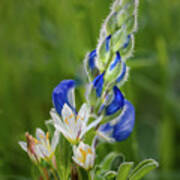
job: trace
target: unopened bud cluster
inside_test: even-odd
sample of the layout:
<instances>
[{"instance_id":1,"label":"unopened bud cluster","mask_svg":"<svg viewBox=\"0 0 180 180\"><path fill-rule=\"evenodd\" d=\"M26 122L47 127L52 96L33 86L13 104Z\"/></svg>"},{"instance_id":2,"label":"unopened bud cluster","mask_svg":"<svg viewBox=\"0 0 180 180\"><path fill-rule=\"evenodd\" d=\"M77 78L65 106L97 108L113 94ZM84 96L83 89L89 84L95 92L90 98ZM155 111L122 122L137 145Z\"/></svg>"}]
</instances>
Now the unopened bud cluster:
<instances>
[{"instance_id":1,"label":"unopened bud cluster","mask_svg":"<svg viewBox=\"0 0 180 180\"><path fill-rule=\"evenodd\" d=\"M116 0L113 4L109 15L104 22L101 28L99 41L96 49L86 56L85 63L86 72L87 72L89 80L93 82L95 90L89 91L89 94L88 99L90 99L90 103L96 101L96 99L93 95L96 94L91 92L96 90L97 97L103 96L102 98L104 99L107 93L111 91L114 86L118 86L119 87L127 80L129 68L126 65L126 60L132 56L134 48L134 33L137 28L137 14L138 0Z\"/></svg>"}]
</instances>

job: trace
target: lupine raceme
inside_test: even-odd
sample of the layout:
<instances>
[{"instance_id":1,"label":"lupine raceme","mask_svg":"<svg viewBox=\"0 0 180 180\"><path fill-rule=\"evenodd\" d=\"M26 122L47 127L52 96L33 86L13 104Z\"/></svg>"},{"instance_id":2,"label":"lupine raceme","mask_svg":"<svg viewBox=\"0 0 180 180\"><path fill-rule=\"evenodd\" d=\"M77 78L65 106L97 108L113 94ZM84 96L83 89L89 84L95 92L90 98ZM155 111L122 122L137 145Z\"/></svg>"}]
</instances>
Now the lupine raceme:
<instances>
[{"instance_id":1,"label":"lupine raceme","mask_svg":"<svg viewBox=\"0 0 180 180\"><path fill-rule=\"evenodd\" d=\"M110 168L112 163L120 156L111 152L102 163L96 165L96 157L99 157L96 153L96 148L99 142L108 142L113 143L125 140L129 137L133 130L135 122L135 108L120 90L128 77L129 68L125 62L132 56L134 48L134 34L137 29L137 16L138 0L116 0L113 4L110 13L104 22L101 29L98 43L96 48L91 52L86 55L84 62L84 68L86 72L88 81L83 87L86 89L85 101L80 108L76 107L75 99L78 100L75 96L75 90L82 87L77 84L75 80L70 79L61 81L53 90L52 97L53 107L50 112L51 119L45 125L52 127L55 132L50 145L49 133L45 134L42 130L38 129L36 133L37 139L26 133L27 143L20 142L21 147L25 150L33 161L40 169L44 179L85 179L89 178L89 180L95 179L107 179L110 177L119 180L119 177L128 177L125 179L134 179L130 177L136 177L136 174L130 173L132 163L128 164L129 169L126 173L120 171L121 167L127 166L127 163L117 164L119 170L115 171ZM142 162L138 167L142 167L139 171L143 170L145 165L149 168L144 175L159 165L155 160L150 159ZM42 165L41 160L46 161L46 166ZM88 135L92 137L88 140ZM81 171L82 167L85 171Z\"/></svg>"}]
</instances>

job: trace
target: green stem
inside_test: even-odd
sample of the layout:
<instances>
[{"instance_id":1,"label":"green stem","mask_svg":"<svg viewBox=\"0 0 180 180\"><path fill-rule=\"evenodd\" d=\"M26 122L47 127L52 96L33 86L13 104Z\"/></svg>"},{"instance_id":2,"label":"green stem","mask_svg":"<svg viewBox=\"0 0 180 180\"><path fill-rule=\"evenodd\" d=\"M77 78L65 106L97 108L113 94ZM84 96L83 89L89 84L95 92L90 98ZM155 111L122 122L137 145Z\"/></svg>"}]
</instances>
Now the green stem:
<instances>
[{"instance_id":1,"label":"green stem","mask_svg":"<svg viewBox=\"0 0 180 180\"><path fill-rule=\"evenodd\" d=\"M56 180L60 179L57 177L56 171L53 167L51 170L53 176L55 180Z\"/></svg>"},{"instance_id":2,"label":"green stem","mask_svg":"<svg viewBox=\"0 0 180 180\"><path fill-rule=\"evenodd\" d=\"M88 173L88 180L93 180L93 177L92 170L89 170Z\"/></svg>"},{"instance_id":3,"label":"green stem","mask_svg":"<svg viewBox=\"0 0 180 180\"><path fill-rule=\"evenodd\" d=\"M49 180L49 179L45 174L43 168L41 168L41 167L37 165L38 168L43 178L43 180Z\"/></svg>"},{"instance_id":4,"label":"green stem","mask_svg":"<svg viewBox=\"0 0 180 180\"><path fill-rule=\"evenodd\" d=\"M58 180L60 176L59 177L59 172L58 171L54 166L53 162L50 160L49 163L51 167L51 172L55 180Z\"/></svg>"}]
</instances>

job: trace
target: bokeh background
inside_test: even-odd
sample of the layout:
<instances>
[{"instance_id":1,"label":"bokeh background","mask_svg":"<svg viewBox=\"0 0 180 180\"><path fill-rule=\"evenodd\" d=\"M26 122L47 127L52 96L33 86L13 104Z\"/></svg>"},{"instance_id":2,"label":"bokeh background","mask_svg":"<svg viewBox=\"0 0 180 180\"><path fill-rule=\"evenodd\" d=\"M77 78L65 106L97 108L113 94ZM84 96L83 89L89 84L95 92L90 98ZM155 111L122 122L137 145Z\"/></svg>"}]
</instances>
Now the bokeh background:
<instances>
[{"instance_id":1,"label":"bokeh background","mask_svg":"<svg viewBox=\"0 0 180 180\"><path fill-rule=\"evenodd\" d=\"M100 28L103 21L109 12L110 0L1 0L0 3L0 179L5 180L31 180L32 166L27 156L16 143L24 138L24 132L27 131L34 133L36 127L41 127L45 129L44 121L49 119L49 111L52 106L51 95L53 88L62 80L66 78L75 78L81 80L82 68L82 62L87 51L93 50L96 46ZM106 144L104 150L99 149L101 155L97 158L102 159L110 149L126 153L126 160L132 160L137 162L143 159L152 157L159 161L160 165L159 169L149 175L144 179L161 180L180 180L180 174L180 72L180 0L140 0L139 15L138 14L139 29L136 35L136 45L134 55L128 62L131 69L129 80L123 88L126 93L126 97L132 101L136 108L136 125L135 130L130 138L125 142L112 145Z\"/></svg>"}]
</instances>

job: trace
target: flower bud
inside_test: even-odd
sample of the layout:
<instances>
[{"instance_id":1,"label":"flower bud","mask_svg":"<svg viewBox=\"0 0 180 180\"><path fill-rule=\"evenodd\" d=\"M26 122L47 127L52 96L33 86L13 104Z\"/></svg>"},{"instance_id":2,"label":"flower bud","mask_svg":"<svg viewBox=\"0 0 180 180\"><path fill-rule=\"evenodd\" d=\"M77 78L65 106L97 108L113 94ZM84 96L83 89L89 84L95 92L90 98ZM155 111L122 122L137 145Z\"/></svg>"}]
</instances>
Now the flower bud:
<instances>
[{"instance_id":1,"label":"flower bud","mask_svg":"<svg viewBox=\"0 0 180 180\"><path fill-rule=\"evenodd\" d=\"M84 64L86 72L90 81L95 77L98 72L98 69L96 68L95 59L97 56L97 54L96 49L91 52L92 53L87 54L87 55L84 61Z\"/></svg>"},{"instance_id":2,"label":"flower bud","mask_svg":"<svg viewBox=\"0 0 180 180\"><path fill-rule=\"evenodd\" d=\"M93 83L93 87L96 91L96 96L99 97L101 96L103 88L104 82L104 74L106 73L103 73L99 75L94 79Z\"/></svg>"},{"instance_id":3,"label":"flower bud","mask_svg":"<svg viewBox=\"0 0 180 180\"><path fill-rule=\"evenodd\" d=\"M121 0L121 6L127 6L125 5L130 4L132 7L134 3L135 5L135 0Z\"/></svg>"},{"instance_id":4,"label":"flower bud","mask_svg":"<svg viewBox=\"0 0 180 180\"><path fill-rule=\"evenodd\" d=\"M123 27L115 32L112 36L111 43L112 51L115 52L119 50L123 45L126 41L126 37L127 37L125 29L125 28L124 24Z\"/></svg>"},{"instance_id":5,"label":"flower bud","mask_svg":"<svg viewBox=\"0 0 180 180\"><path fill-rule=\"evenodd\" d=\"M87 170L91 169L94 165L95 155L95 149L93 145L90 147L89 145L85 144L82 142L81 141L78 147L74 146L73 149L74 156L72 157L73 159L78 165Z\"/></svg>"},{"instance_id":6,"label":"flower bud","mask_svg":"<svg viewBox=\"0 0 180 180\"><path fill-rule=\"evenodd\" d=\"M133 16L132 16L127 20L126 25L126 30L127 34L130 34L136 31L135 17Z\"/></svg>"},{"instance_id":7,"label":"flower bud","mask_svg":"<svg viewBox=\"0 0 180 180\"><path fill-rule=\"evenodd\" d=\"M111 14L110 15L107 19L106 24L106 30L107 34L111 34L114 33L115 29L116 31L117 25L117 12L114 12Z\"/></svg>"},{"instance_id":8,"label":"flower bud","mask_svg":"<svg viewBox=\"0 0 180 180\"><path fill-rule=\"evenodd\" d=\"M124 24L125 24L125 23L128 19L130 15L126 10L122 9L121 11L117 13L117 26L120 27Z\"/></svg>"},{"instance_id":9,"label":"flower bud","mask_svg":"<svg viewBox=\"0 0 180 180\"><path fill-rule=\"evenodd\" d=\"M103 72L105 67L109 60L111 52L110 50L111 40L111 35L107 36L105 40L101 42L100 43L99 47L98 48L98 55L96 63L97 63L97 67L99 68L101 72Z\"/></svg>"},{"instance_id":10,"label":"flower bud","mask_svg":"<svg viewBox=\"0 0 180 180\"><path fill-rule=\"evenodd\" d=\"M116 83L119 83L120 87L126 80L128 75L128 68L125 63L125 62L122 61L122 66L121 71L119 75L116 80Z\"/></svg>"},{"instance_id":11,"label":"flower bud","mask_svg":"<svg viewBox=\"0 0 180 180\"><path fill-rule=\"evenodd\" d=\"M115 80L118 76L120 72L121 68L121 57L118 51L115 56L114 58L113 56L113 60L109 65L104 77L106 83L107 82L108 84Z\"/></svg>"},{"instance_id":12,"label":"flower bud","mask_svg":"<svg viewBox=\"0 0 180 180\"><path fill-rule=\"evenodd\" d=\"M126 41L121 49L119 49L119 50L124 61L132 55L134 47L134 39L133 35L128 35L126 39Z\"/></svg>"},{"instance_id":13,"label":"flower bud","mask_svg":"<svg viewBox=\"0 0 180 180\"><path fill-rule=\"evenodd\" d=\"M94 107L96 107L96 106L100 100L101 95L102 95L104 84L104 76L105 72L99 75L94 79L92 83L87 86L86 94L86 98L89 103Z\"/></svg>"}]
</instances>

